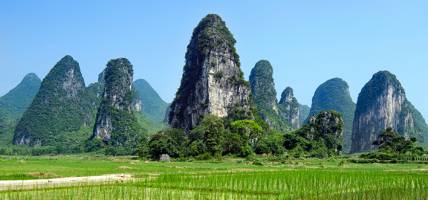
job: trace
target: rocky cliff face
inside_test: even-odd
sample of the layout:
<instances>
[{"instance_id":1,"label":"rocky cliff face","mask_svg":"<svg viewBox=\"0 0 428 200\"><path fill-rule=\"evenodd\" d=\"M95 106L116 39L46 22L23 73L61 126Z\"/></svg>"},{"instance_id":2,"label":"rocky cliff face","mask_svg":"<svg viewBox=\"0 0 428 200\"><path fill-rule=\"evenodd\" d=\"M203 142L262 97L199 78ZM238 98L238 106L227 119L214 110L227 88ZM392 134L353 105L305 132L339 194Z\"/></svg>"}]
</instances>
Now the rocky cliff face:
<instances>
[{"instance_id":1,"label":"rocky cliff face","mask_svg":"<svg viewBox=\"0 0 428 200\"><path fill-rule=\"evenodd\" d=\"M134 111L139 111L138 108L142 106L137 104L139 101L134 98L134 91L132 87L133 71L131 63L126 58L120 58L109 61L103 74L104 80L99 81L103 86L103 90L100 107L99 107L93 132L92 139L96 138L113 145L118 146L122 146L130 142L134 142L138 143L143 133L141 128L137 122L136 118L133 114Z\"/></svg>"},{"instance_id":2,"label":"rocky cliff face","mask_svg":"<svg viewBox=\"0 0 428 200\"><path fill-rule=\"evenodd\" d=\"M11 120L15 120L19 119L32 102L35 96L39 90L41 83L41 81L37 75L32 73L26 75L23 79L16 87L11 90L5 95L0 98L0 109L4 115L4 118Z\"/></svg>"},{"instance_id":3,"label":"rocky cliff face","mask_svg":"<svg viewBox=\"0 0 428 200\"><path fill-rule=\"evenodd\" d=\"M55 65L44 79L38 92L27 111L26 111L16 127L13 142L15 144L40 145L53 145L61 134L78 130L88 117L87 114L87 107L85 85L83 78L81 74L79 64L70 56L65 56Z\"/></svg>"},{"instance_id":4,"label":"rocky cliff face","mask_svg":"<svg viewBox=\"0 0 428 200\"><path fill-rule=\"evenodd\" d=\"M312 104L310 113L309 117L313 116L322 111L333 110L339 113L343 116L345 127L344 127L343 148L344 152L349 152L351 147L351 143L352 127L355 109L355 104L352 100L350 95L349 88L348 84L343 80L339 78L335 78L325 82L318 87L312 99Z\"/></svg>"},{"instance_id":5,"label":"rocky cliff face","mask_svg":"<svg viewBox=\"0 0 428 200\"><path fill-rule=\"evenodd\" d=\"M305 105L299 104L299 118L300 126L304 126L302 125L305 124L308 118L310 111L311 108L309 106Z\"/></svg>"},{"instance_id":6,"label":"rocky cliff face","mask_svg":"<svg viewBox=\"0 0 428 200\"><path fill-rule=\"evenodd\" d=\"M276 92L273 77L273 69L268 60L262 60L257 62L255 66L251 71L250 78L249 77L252 95L252 100L257 108L257 110L262 119L267 122L271 128L282 131L288 129L288 127L285 123L286 119L281 116L276 97Z\"/></svg>"},{"instance_id":7,"label":"rocky cliff face","mask_svg":"<svg viewBox=\"0 0 428 200\"><path fill-rule=\"evenodd\" d=\"M279 104L280 112L283 118L287 120L287 121L291 126L292 129L296 129L300 128L300 106L297 100L294 96L294 93L292 88L288 87L282 92L281 97Z\"/></svg>"},{"instance_id":8,"label":"rocky cliff face","mask_svg":"<svg viewBox=\"0 0 428 200\"><path fill-rule=\"evenodd\" d=\"M240 66L239 58L234 46L235 40L220 17L211 13L203 19L194 30L190 43L187 48L186 59L181 84L171 105L171 110L168 117L168 123L175 128L182 128L187 131L196 126L204 115L211 114L220 117L227 117L239 111L250 116L250 90L247 83L244 79Z\"/></svg>"},{"instance_id":9,"label":"rocky cliff face","mask_svg":"<svg viewBox=\"0 0 428 200\"><path fill-rule=\"evenodd\" d=\"M375 74L372 78L363 88L359 96L355 113L355 117L353 125L352 144L352 152L358 152L370 150L374 148L372 144L383 131L388 128L391 128L407 138L411 137L415 137L422 142L426 133L426 122L421 128L421 124L417 123L415 119L419 117L419 121L423 120L416 110L406 98L405 90L397 79L396 76L387 71L382 71Z\"/></svg>"}]
</instances>

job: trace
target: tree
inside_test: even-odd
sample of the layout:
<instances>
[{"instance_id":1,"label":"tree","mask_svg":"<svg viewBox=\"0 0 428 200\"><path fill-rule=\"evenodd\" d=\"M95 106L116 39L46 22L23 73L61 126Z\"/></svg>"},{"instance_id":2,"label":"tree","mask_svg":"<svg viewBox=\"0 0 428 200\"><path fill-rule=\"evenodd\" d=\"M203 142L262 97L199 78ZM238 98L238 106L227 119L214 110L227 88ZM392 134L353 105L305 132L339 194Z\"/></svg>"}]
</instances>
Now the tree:
<instances>
[{"instance_id":1,"label":"tree","mask_svg":"<svg viewBox=\"0 0 428 200\"><path fill-rule=\"evenodd\" d=\"M192 130L190 136L192 143L196 142L197 144L202 142L205 146L207 154L208 152L212 156L218 157L222 155L223 149L224 136L226 131L222 119L218 117L210 115L206 115L202 120L201 123ZM190 144L193 145L195 144Z\"/></svg>"},{"instance_id":2,"label":"tree","mask_svg":"<svg viewBox=\"0 0 428 200\"><path fill-rule=\"evenodd\" d=\"M180 129L166 129L157 133L152 136L148 143L148 153L152 159L158 159L163 154L167 154L172 157L177 157L185 155L185 146L187 143L187 139L184 134L184 131ZM143 152L144 145L139 149Z\"/></svg>"},{"instance_id":3,"label":"tree","mask_svg":"<svg viewBox=\"0 0 428 200\"><path fill-rule=\"evenodd\" d=\"M401 136L397 133L391 128L387 128L381 135L379 135L377 140L373 142L373 145L377 146L380 152L387 152L395 154L404 154L414 152L419 152L414 150L417 148L415 144L416 142L416 138L411 138L407 140L402 136Z\"/></svg>"},{"instance_id":4,"label":"tree","mask_svg":"<svg viewBox=\"0 0 428 200\"><path fill-rule=\"evenodd\" d=\"M393 160L402 159L404 155L404 157L414 157L421 156L426 153L422 147L416 145L416 138L411 138L408 140L404 137L395 132L392 128L387 128L383 133L378 136L377 140L372 143L378 148L377 151L361 155L362 158L382 160Z\"/></svg>"},{"instance_id":5,"label":"tree","mask_svg":"<svg viewBox=\"0 0 428 200\"><path fill-rule=\"evenodd\" d=\"M342 146L343 121L340 114L334 111L323 111L316 116L311 118L308 124L297 130L290 133L284 134L284 142L283 144L285 149L298 155L304 154L309 157L316 157L320 158L324 157L337 155L341 153Z\"/></svg>"},{"instance_id":6,"label":"tree","mask_svg":"<svg viewBox=\"0 0 428 200\"><path fill-rule=\"evenodd\" d=\"M255 148L255 152L258 154L268 154L279 155L283 153L284 153L283 140L284 135L283 134L274 132L266 135L262 137L261 138L258 142Z\"/></svg>"},{"instance_id":7,"label":"tree","mask_svg":"<svg viewBox=\"0 0 428 200\"><path fill-rule=\"evenodd\" d=\"M226 132L226 136L227 140L225 140L224 145L224 153L236 154L244 157L250 155L261 137L263 130L260 125L259 125L253 120L236 120L229 124L229 128Z\"/></svg>"}]
</instances>

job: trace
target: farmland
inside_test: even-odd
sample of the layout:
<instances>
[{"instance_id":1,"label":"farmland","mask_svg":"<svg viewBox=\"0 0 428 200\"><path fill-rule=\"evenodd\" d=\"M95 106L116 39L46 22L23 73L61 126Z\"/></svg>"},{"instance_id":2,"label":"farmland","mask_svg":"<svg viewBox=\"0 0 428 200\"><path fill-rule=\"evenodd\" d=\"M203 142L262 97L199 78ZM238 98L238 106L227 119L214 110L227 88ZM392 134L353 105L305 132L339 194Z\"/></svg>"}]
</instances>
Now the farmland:
<instances>
[{"instance_id":1,"label":"farmland","mask_svg":"<svg viewBox=\"0 0 428 200\"><path fill-rule=\"evenodd\" d=\"M135 178L131 180L93 184L81 184L70 186L42 187L22 190L18 188L0 192L0 199L428 199L428 166L424 164L357 164L348 162L346 158L326 159L322 160L316 159L289 160L281 162L274 162L264 158L257 162L233 158L226 158L220 161L152 162L139 160L131 157L98 157L82 155L78 156L10 157L0 157L0 180L40 179L79 176L90 176L108 174L130 174Z\"/></svg>"}]
</instances>

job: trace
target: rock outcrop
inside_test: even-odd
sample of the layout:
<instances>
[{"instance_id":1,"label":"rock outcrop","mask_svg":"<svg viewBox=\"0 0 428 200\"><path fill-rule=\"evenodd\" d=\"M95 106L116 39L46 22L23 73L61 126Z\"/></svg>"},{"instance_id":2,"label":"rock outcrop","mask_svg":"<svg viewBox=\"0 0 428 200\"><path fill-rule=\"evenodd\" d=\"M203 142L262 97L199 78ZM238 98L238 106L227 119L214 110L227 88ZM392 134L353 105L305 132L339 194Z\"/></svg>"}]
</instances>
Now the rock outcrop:
<instances>
[{"instance_id":1,"label":"rock outcrop","mask_svg":"<svg viewBox=\"0 0 428 200\"><path fill-rule=\"evenodd\" d=\"M41 83L41 81L37 75L32 73L26 75L20 83L6 94L0 98L0 109L6 119L11 120L18 120L31 104L35 96L39 90Z\"/></svg>"},{"instance_id":2,"label":"rock outcrop","mask_svg":"<svg viewBox=\"0 0 428 200\"><path fill-rule=\"evenodd\" d=\"M342 152L343 146L342 146L344 127L344 121L340 113L333 111L322 111L315 116L310 117L309 122L309 127L318 134L326 140L326 145L328 149L334 149L338 153Z\"/></svg>"},{"instance_id":3,"label":"rock outcrop","mask_svg":"<svg viewBox=\"0 0 428 200\"><path fill-rule=\"evenodd\" d=\"M13 142L15 144L24 144L33 146L44 145L55 145L60 135L78 130L88 118L87 113L87 108L85 84L84 80L81 74L79 64L70 56L65 56L54 66L43 80L38 92L27 111L26 111L16 127Z\"/></svg>"},{"instance_id":4,"label":"rock outcrop","mask_svg":"<svg viewBox=\"0 0 428 200\"><path fill-rule=\"evenodd\" d=\"M300 105L294 95L293 89L290 87L288 87L282 92L281 97L279 104L280 112L283 118L287 120L287 121L291 126L292 129L296 129L300 128Z\"/></svg>"},{"instance_id":5,"label":"rock outcrop","mask_svg":"<svg viewBox=\"0 0 428 200\"><path fill-rule=\"evenodd\" d=\"M420 114L408 100L407 100L404 88L394 75L387 71L381 71L373 75L372 79L364 86L359 95L355 115L353 126L352 143L352 152L359 152L371 150L376 147L372 144L385 129L391 128L406 138L414 137L422 143L428 132L427 130L425 121Z\"/></svg>"},{"instance_id":6,"label":"rock outcrop","mask_svg":"<svg viewBox=\"0 0 428 200\"><path fill-rule=\"evenodd\" d=\"M134 81L133 86L137 92L142 104L142 113L148 118L154 122L163 122L165 118L166 110L168 106L168 105L151 86L147 81L143 79L139 79L139 80Z\"/></svg>"},{"instance_id":7,"label":"rock outcrop","mask_svg":"<svg viewBox=\"0 0 428 200\"><path fill-rule=\"evenodd\" d=\"M209 114L221 117L230 117L238 113L242 113L247 116L251 116L250 105L250 90L247 83L244 79L240 66L239 58L234 46L235 40L227 28L224 21L217 15L211 14L204 17L194 30L190 43L187 48L186 59L181 84L171 105L171 110L168 117L168 123L175 128L182 128L187 131L198 125L203 116Z\"/></svg>"},{"instance_id":8,"label":"rock outcrop","mask_svg":"<svg viewBox=\"0 0 428 200\"><path fill-rule=\"evenodd\" d=\"M331 156L335 156L339 155L342 151L342 145L343 141L342 137L343 133L343 120L340 114L334 111L323 111L314 116L310 117L307 123L300 128L290 133L285 134L283 140L283 144L285 149L289 150L290 155L296 153L300 154L304 153L309 157L314 157L321 158ZM297 152L293 151L298 148Z\"/></svg>"},{"instance_id":9,"label":"rock outcrop","mask_svg":"<svg viewBox=\"0 0 428 200\"><path fill-rule=\"evenodd\" d=\"M355 104L352 99L350 95L349 88L348 84L343 80L339 78L335 78L327 81L319 86L316 91L312 99L312 104L310 113L309 118L317 114L322 111L333 110L341 114L344 120L345 128L344 126L345 133L344 131L343 152L349 152L351 147L351 143L352 127L355 109Z\"/></svg>"},{"instance_id":10,"label":"rock outcrop","mask_svg":"<svg viewBox=\"0 0 428 200\"><path fill-rule=\"evenodd\" d=\"M250 78L249 77L252 95L252 100L257 109L258 113L265 122L272 128L276 130L283 131L289 128L285 122L287 120L280 115L280 111L276 97L276 92L273 77L273 69L268 60L262 60L257 62L255 66L251 71Z\"/></svg>"},{"instance_id":11,"label":"rock outcrop","mask_svg":"<svg viewBox=\"0 0 428 200\"><path fill-rule=\"evenodd\" d=\"M310 117L309 121L309 125L313 128L315 128L319 133L324 134L333 134L337 138L341 137L343 133L344 122L340 114L334 111L323 111L314 116Z\"/></svg>"},{"instance_id":12,"label":"rock outcrop","mask_svg":"<svg viewBox=\"0 0 428 200\"><path fill-rule=\"evenodd\" d=\"M120 58L109 61L103 75L104 80L98 82L103 83L103 93L101 99L101 103L97 114L96 121L91 139L100 139L104 142L116 146L123 146L132 143L138 143L143 136L144 132L138 123L137 119L133 113L139 106L134 103L137 102L134 97L135 93L132 87L133 73L133 69L131 64L126 58Z\"/></svg>"}]
</instances>

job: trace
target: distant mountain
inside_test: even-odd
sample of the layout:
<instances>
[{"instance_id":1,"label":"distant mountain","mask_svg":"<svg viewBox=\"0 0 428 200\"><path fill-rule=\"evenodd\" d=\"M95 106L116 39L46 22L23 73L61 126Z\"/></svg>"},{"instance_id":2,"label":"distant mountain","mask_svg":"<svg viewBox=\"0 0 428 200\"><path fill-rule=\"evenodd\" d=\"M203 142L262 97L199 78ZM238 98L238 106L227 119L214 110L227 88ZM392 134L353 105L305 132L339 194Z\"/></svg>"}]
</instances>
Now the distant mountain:
<instances>
[{"instance_id":1,"label":"distant mountain","mask_svg":"<svg viewBox=\"0 0 428 200\"><path fill-rule=\"evenodd\" d=\"M310 111L311 108L309 106L305 105L299 104L299 114L300 112L299 119L300 124L302 127L305 123L309 115Z\"/></svg>"},{"instance_id":2,"label":"distant mountain","mask_svg":"<svg viewBox=\"0 0 428 200\"><path fill-rule=\"evenodd\" d=\"M5 134L7 129L8 122L6 118L6 116L0 109L0 135Z\"/></svg>"},{"instance_id":3,"label":"distant mountain","mask_svg":"<svg viewBox=\"0 0 428 200\"><path fill-rule=\"evenodd\" d=\"M269 61L265 60L259 60L255 65L251 71L249 79L251 88L252 96L252 101L255 105L257 107L258 113L265 122L272 128L279 131L283 131L288 130L292 125L288 126L288 116L286 117L287 114L282 115L276 98L276 94L275 86L273 78L273 69ZM288 112L286 110L286 98L283 101L284 112Z\"/></svg>"},{"instance_id":4,"label":"distant mountain","mask_svg":"<svg viewBox=\"0 0 428 200\"><path fill-rule=\"evenodd\" d=\"M10 145L13 137L13 127L15 126L16 122L17 121L12 121L9 119L8 119L6 114L4 114L0 109L0 147L4 146L5 145Z\"/></svg>"},{"instance_id":5,"label":"distant mountain","mask_svg":"<svg viewBox=\"0 0 428 200\"><path fill-rule=\"evenodd\" d=\"M26 75L23 79L16 87L11 90L5 95L0 98L0 108L2 115L4 115L5 120L15 120L19 119L29 106L32 102L39 89L41 84L41 81L34 72Z\"/></svg>"},{"instance_id":6,"label":"distant mountain","mask_svg":"<svg viewBox=\"0 0 428 200\"><path fill-rule=\"evenodd\" d=\"M24 144L32 146L45 146L56 145L61 139L64 136L80 129L91 117L88 111L89 106L87 100L87 95L84 81L80 69L79 64L70 56L65 56L54 66L43 80L39 90L33 101L17 125L15 129L13 141L14 144Z\"/></svg>"},{"instance_id":7,"label":"distant mountain","mask_svg":"<svg viewBox=\"0 0 428 200\"><path fill-rule=\"evenodd\" d=\"M168 105L151 86L146 80L142 79L139 79L135 81L134 80L133 85L134 89L136 90L140 100L141 100L142 106L142 113L148 118L154 122L162 122L165 120L165 116Z\"/></svg>"},{"instance_id":8,"label":"distant mountain","mask_svg":"<svg viewBox=\"0 0 428 200\"><path fill-rule=\"evenodd\" d=\"M385 129L391 128L406 138L415 137L418 141L427 143L428 137L428 128L425 121L422 116L408 100L404 89L395 75L387 71L381 71L373 75L372 79L364 86L359 95L355 115L353 126L352 143L352 152L359 152L371 150L376 147L372 144Z\"/></svg>"},{"instance_id":9,"label":"distant mountain","mask_svg":"<svg viewBox=\"0 0 428 200\"><path fill-rule=\"evenodd\" d=\"M309 116L310 117L317 115L319 112L324 111L333 110L341 114L343 118L345 127L344 131L343 140L344 138L343 148L344 152L349 152L351 147L352 124L354 116L355 108L355 104L352 99L349 91L349 87L347 83L343 80L339 78L334 78L325 82L319 86L316 90L314 95L312 99L312 103L311 110Z\"/></svg>"}]
</instances>

